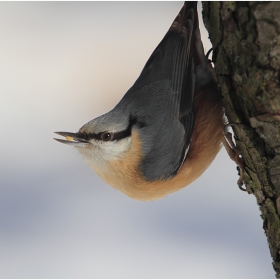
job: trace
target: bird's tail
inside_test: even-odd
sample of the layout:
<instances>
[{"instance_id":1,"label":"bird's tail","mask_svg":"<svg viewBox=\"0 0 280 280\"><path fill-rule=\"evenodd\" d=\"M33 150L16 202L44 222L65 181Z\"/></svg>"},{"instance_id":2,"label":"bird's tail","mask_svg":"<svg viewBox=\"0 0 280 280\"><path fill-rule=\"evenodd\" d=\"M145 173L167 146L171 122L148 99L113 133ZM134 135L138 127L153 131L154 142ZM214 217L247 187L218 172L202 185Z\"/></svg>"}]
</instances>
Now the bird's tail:
<instances>
[{"instance_id":1,"label":"bird's tail","mask_svg":"<svg viewBox=\"0 0 280 280\"><path fill-rule=\"evenodd\" d=\"M194 49L195 63L197 65L202 65L206 67L207 67L207 59L206 59L200 33L198 16L197 9L197 1L186 1L185 0L184 5L170 27L170 30L175 30L180 33L184 33L186 29L189 30L188 26L192 25L193 26L192 30L192 34L191 38Z\"/></svg>"}]
</instances>

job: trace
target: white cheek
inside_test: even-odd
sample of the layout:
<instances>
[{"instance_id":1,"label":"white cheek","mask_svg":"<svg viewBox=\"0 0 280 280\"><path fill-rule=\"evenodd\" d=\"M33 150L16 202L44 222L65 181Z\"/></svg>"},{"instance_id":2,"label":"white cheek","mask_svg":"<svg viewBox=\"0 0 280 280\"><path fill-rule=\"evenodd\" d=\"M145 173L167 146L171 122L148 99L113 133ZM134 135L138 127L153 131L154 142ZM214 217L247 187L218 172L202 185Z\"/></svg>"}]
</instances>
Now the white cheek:
<instances>
[{"instance_id":1,"label":"white cheek","mask_svg":"<svg viewBox=\"0 0 280 280\"><path fill-rule=\"evenodd\" d=\"M126 138L118 141L98 142L97 141L90 144L85 147L77 147L78 151L82 154L86 162L93 168L97 167L100 168L105 168L107 165L107 163L113 160L117 160L121 158L126 151L130 148L131 144L131 136Z\"/></svg>"},{"instance_id":2,"label":"white cheek","mask_svg":"<svg viewBox=\"0 0 280 280\"><path fill-rule=\"evenodd\" d=\"M118 141L112 141L104 142L100 143L98 151L99 155L105 160L107 161L116 160L122 157L125 152L130 148L131 144L131 137L128 137Z\"/></svg>"},{"instance_id":3,"label":"white cheek","mask_svg":"<svg viewBox=\"0 0 280 280\"><path fill-rule=\"evenodd\" d=\"M95 166L99 166L101 167L105 165L105 163L102 157L101 158L98 151L98 147L92 146L93 145L88 145L88 147L76 147L79 152L80 152L84 159L90 167L94 168Z\"/></svg>"}]
</instances>

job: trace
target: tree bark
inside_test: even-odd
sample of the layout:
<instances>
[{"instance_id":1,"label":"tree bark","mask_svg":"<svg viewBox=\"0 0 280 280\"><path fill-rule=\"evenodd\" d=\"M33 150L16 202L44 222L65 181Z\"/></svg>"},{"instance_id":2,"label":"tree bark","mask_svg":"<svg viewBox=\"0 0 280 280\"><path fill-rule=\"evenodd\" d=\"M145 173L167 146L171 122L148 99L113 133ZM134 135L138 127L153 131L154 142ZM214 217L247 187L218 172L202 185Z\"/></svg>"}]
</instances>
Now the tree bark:
<instances>
[{"instance_id":1,"label":"tree bark","mask_svg":"<svg viewBox=\"0 0 280 280\"><path fill-rule=\"evenodd\" d=\"M233 128L237 146L240 151L245 163L244 178L247 192L255 195L260 208L263 221L263 225L267 238L277 278L280 278L280 153L280 88L279 84L280 74L280 2L203 2L203 14L204 22L213 46L213 60L218 81L223 96L226 115L230 123L238 123Z\"/></svg>"}]
</instances>

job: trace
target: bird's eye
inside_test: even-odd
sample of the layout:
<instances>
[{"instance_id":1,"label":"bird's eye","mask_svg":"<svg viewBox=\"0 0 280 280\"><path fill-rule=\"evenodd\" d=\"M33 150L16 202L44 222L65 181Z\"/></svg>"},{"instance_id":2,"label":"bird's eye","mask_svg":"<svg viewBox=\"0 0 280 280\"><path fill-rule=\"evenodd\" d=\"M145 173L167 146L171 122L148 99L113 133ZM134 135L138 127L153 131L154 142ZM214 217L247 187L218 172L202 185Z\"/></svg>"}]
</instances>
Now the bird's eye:
<instances>
[{"instance_id":1,"label":"bird's eye","mask_svg":"<svg viewBox=\"0 0 280 280\"><path fill-rule=\"evenodd\" d=\"M113 136L112 133L106 132L101 134L101 139L104 141L108 141L112 140Z\"/></svg>"}]
</instances>

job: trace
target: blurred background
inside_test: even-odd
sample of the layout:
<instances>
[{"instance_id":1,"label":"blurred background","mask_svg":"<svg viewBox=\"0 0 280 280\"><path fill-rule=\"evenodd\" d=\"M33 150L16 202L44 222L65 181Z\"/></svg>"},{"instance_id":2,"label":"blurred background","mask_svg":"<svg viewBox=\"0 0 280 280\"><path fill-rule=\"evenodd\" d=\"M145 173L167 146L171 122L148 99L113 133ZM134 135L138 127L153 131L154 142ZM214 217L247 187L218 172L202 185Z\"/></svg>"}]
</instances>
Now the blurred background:
<instances>
[{"instance_id":1,"label":"blurred background","mask_svg":"<svg viewBox=\"0 0 280 280\"><path fill-rule=\"evenodd\" d=\"M186 188L163 199L152 202L140 202L131 199L106 184L89 168L75 149L54 141L54 131L65 131L76 132L84 123L112 109L137 78L151 53L163 37L182 6L184 2L0 2L0 123L1 127L0 164L0 278L273 278L275 274L255 197L239 190L236 183L238 178L235 164L228 157L223 148L209 169L195 182ZM210 47L207 32L202 31L206 52Z\"/></svg>"}]
</instances>

